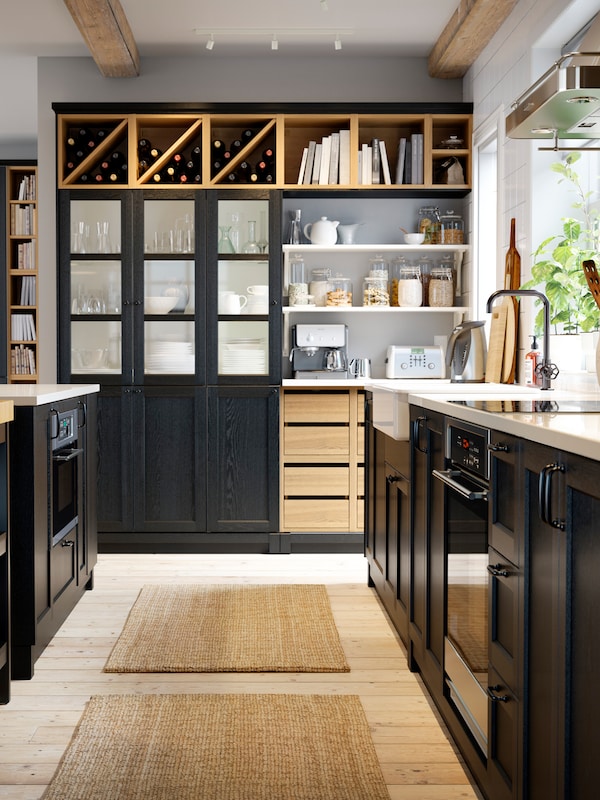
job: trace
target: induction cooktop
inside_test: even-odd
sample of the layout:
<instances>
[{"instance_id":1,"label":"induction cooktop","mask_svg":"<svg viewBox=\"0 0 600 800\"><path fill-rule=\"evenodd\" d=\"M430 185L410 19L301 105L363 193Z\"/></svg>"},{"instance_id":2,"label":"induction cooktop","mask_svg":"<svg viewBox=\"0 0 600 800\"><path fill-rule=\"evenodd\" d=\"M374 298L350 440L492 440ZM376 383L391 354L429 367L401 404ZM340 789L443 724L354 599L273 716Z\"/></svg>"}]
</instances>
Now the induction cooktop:
<instances>
[{"instance_id":1,"label":"induction cooktop","mask_svg":"<svg viewBox=\"0 0 600 800\"><path fill-rule=\"evenodd\" d=\"M518 400L453 400L448 402L479 410L495 413L574 413L578 414L587 413L600 413L600 400L571 400L531 399L522 399Z\"/></svg>"}]
</instances>

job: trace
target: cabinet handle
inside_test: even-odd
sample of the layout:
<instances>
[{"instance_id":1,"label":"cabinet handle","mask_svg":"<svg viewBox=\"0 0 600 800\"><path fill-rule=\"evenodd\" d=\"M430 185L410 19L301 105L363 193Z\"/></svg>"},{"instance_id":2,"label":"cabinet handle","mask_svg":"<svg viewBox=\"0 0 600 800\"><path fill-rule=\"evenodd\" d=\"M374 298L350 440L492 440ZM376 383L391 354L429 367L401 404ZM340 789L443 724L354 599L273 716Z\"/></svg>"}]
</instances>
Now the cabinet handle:
<instances>
[{"instance_id":1,"label":"cabinet handle","mask_svg":"<svg viewBox=\"0 0 600 800\"><path fill-rule=\"evenodd\" d=\"M74 541L70 540L63 539L62 543L61 541L61 546L64 547L73 547L74 545Z\"/></svg>"},{"instance_id":2,"label":"cabinet handle","mask_svg":"<svg viewBox=\"0 0 600 800\"><path fill-rule=\"evenodd\" d=\"M489 697L492 702L501 702L505 703L509 701L510 697L507 694L501 695L494 694L502 689L499 685L495 685L487 687L487 692Z\"/></svg>"},{"instance_id":3,"label":"cabinet handle","mask_svg":"<svg viewBox=\"0 0 600 800\"><path fill-rule=\"evenodd\" d=\"M496 577L509 577L510 573L504 568L503 568L501 564L494 565L487 565L487 571L492 575Z\"/></svg>"},{"instance_id":4,"label":"cabinet handle","mask_svg":"<svg viewBox=\"0 0 600 800\"><path fill-rule=\"evenodd\" d=\"M420 416L413 421L413 441L415 449L424 454L427 454L427 448L422 448L420 445L420 437L421 423L425 422L427 418L426 416Z\"/></svg>"},{"instance_id":5,"label":"cabinet handle","mask_svg":"<svg viewBox=\"0 0 600 800\"><path fill-rule=\"evenodd\" d=\"M565 522L557 518L552 520L552 479L554 474L558 472L565 473L565 466L555 463L544 466L539 474L538 489L538 512L541 520L552 527L561 530L565 530Z\"/></svg>"},{"instance_id":6,"label":"cabinet handle","mask_svg":"<svg viewBox=\"0 0 600 800\"><path fill-rule=\"evenodd\" d=\"M488 446L488 450L492 452L509 452L509 449L507 445L502 443L490 443Z\"/></svg>"},{"instance_id":7,"label":"cabinet handle","mask_svg":"<svg viewBox=\"0 0 600 800\"><path fill-rule=\"evenodd\" d=\"M81 429L85 427L87 423L87 405L84 401L78 400L78 405L82 410L83 421L81 425L78 425L78 428Z\"/></svg>"},{"instance_id":8,"label":"cabinet handle","mask_svg":"<svg viewBox=\"0 0 600 800\"><path fill-rule=\"evenodd\" d=\"M400 477L395 475L390 474L386 476L386 480L389 485L393 484L400 481Z\"/></svg>"}]
</instances>

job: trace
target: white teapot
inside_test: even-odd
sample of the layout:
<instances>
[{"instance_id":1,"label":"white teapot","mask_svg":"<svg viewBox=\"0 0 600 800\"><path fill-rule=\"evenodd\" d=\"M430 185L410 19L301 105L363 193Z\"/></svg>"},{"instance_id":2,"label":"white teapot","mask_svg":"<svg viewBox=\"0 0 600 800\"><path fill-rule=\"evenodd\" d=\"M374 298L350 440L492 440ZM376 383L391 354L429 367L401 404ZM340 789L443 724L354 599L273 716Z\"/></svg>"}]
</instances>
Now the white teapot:
<instances>
[{"instance_id":1,"label":"white teapot","mask_svg":"<svg viewBox=\"0 0 600 800\"><path fill-rule=\"evenodd\" d=\"M312 244L321 245L334 245L337 241L337 228L340 222L329 220L324 215L319 221L305 225L304 228L304 233L306 237Z\"/></svg>"}]
</instances>

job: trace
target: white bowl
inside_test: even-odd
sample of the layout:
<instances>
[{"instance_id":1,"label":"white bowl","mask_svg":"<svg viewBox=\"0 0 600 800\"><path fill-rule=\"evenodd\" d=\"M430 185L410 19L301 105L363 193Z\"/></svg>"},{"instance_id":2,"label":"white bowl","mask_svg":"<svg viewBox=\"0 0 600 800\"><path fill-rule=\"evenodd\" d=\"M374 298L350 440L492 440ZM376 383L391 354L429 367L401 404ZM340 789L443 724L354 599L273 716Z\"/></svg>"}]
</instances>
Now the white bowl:
<instances>
[{"instance_id":1,"label":"white bowl","mask_svg":"<svg viewBox=\"0 0 600 800\"><path fill-rule=\"evenodd\" d=\"M406 244L419 245L423 243L425 238L425 233L404 233L404 240Z\"/></svg>"},{"instance_id":2,"label":"white bowl","mask_svg":"<svg viewBox=\"0 0 600 800\"><path fill-rule=\"evenodd\" d=\"M179 300L179 296L152 296L144 298L144 309L146 314L165 314L170 312L175 306Z\"/></svg>"}]
</instances>

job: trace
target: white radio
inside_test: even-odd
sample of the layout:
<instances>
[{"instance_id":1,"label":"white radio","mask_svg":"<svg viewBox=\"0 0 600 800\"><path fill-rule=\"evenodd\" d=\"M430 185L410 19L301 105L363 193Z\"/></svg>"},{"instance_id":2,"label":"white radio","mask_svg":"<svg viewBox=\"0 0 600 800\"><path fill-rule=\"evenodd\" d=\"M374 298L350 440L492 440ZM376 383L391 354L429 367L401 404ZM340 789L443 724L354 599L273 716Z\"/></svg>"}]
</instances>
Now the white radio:
<instances>
[{"instance_id":1,"label":"white radio","mask_svg":"<svg viewBox=\"0 0 600 800\"><path fill-rule=\"evenodd\" d=\"M415 379L426 378L443 379L445 375L445 366L442 348L436 345L420 346L392 346L387 347L386 368L386 379L398 379L402 378Z\"/></svg>"}]
</instances>

